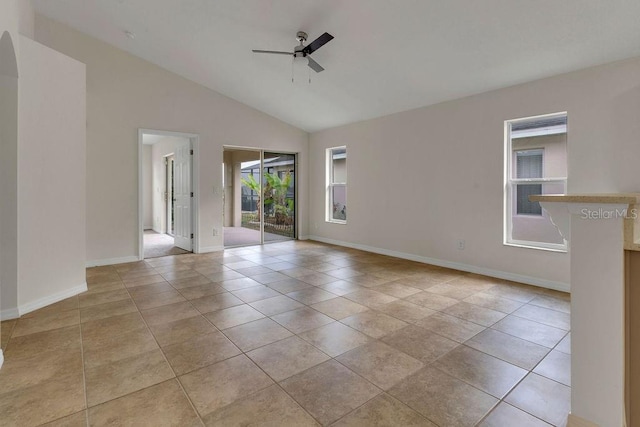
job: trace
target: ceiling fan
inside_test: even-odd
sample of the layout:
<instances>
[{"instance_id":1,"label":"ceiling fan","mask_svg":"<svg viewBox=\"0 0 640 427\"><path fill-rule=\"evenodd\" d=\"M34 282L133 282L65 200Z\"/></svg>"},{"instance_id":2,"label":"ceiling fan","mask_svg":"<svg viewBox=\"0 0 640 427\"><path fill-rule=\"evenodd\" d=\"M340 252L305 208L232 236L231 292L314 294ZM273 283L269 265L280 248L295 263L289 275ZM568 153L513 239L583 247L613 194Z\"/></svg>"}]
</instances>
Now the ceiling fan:
<instances>
[{"instance_id":1,"label":"ceiling fan","mask_svg":"<svg viewBox=\"0 0 640 427\"><path fill-rule=\"evenodd\" d=\"M251 50L255 53L277 54L284 55L291 55L295 58L307 58L309 67L315 71L320 72L324 70L322 66L312 59L310 55L317 50L333 39L333 36L326 32L305 47L304 43L307 39L307 33L300 31L298 31L296 37L300 44L294 47L294 52L262 50Z\"/></svg>"}]
</instances>

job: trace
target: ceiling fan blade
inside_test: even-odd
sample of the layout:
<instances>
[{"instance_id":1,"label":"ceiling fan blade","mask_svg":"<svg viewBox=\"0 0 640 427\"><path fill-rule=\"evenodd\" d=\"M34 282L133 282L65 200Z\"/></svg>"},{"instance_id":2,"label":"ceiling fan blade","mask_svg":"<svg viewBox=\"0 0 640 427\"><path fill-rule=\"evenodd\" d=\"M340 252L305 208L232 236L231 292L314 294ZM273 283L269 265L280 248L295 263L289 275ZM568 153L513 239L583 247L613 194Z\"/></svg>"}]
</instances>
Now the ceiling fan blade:
<instances>
[{"instance_id":1,"label":"ceiling fan blade","mask_svg":"<svg viewBox=\"0 0 640 427\"><path fill-rule=\"evenodd\" d=\"M274 54L289 55L293 55L293 53L291 52L278 51L260 50L252 50L252 52L257 53Z\"/></svg>"},{"instance_id":2,"label":"ceiling fan blade","mask_svg":"<svg viewBox=\"0 0 640 427\"><path fill-rule=\"evenodd\" d=\"M323 34L304 48L303 51L307 55L312 53L317 50L330 41L334 38L333 36L326 32Z\"/></svg>"},{"instance_id":3,"label":"ceiling fan blade","mask_svg":"<svg viewBox=\"0 0 640 427\"><path fill-rule=\"evenodd\" d=\"M308 62L308 66L315 71L319 73L320 72L324 70L324 68L309 56L307 56Z\"/></svg>"}]
</instances>

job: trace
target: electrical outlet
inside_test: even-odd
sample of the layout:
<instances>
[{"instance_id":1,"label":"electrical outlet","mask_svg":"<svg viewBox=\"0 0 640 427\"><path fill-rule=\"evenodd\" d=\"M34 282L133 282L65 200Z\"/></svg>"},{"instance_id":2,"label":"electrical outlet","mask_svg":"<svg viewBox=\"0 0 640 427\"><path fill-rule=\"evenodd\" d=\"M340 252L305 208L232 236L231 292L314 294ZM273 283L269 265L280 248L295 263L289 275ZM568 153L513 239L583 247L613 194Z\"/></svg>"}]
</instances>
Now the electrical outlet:
<instances>
[{"instance_id":1,"label":"electrical outlet","mask_svg":"<svg viewBox=\"0 0 640 427\"><path fill-rule=\"evenodd\" d=\"M465 240L461 239L458 239L456 242L456 248L459 250L464 250L465 248Z\"/></svg>"},{"instance_id":2,"label":"electrical outlet","mask_svg":"<svg viewBox=\"0 0 640 427\"><path fill-rule=\"evenodd\" d=\"M213 236L218 236L219 234L218 230L217 228L213 228Z\"/></svg>"}]
</instances>

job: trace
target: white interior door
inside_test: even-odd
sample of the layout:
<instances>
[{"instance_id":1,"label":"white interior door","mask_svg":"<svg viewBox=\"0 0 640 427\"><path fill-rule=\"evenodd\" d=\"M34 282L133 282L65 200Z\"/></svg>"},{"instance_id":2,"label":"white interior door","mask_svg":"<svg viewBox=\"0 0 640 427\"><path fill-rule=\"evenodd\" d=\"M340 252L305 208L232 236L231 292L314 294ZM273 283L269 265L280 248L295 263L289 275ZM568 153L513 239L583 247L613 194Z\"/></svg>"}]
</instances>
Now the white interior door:
<instances>
[{"instance_id":1,"label":"white interior door","mask_svg":"<svg viewBox=\"0 0 640 427\"><path fill-rule=\"evenodd\" d=\"M175 148L174 172L174 192L173 196L175 200L174 209L174 230L175 246L176 246L188 251L192 251L192 233L191 220L192 216L191 211L192 202L191 189L191 152L190 144L188 143Z\"/></svg>"}]
</instances>

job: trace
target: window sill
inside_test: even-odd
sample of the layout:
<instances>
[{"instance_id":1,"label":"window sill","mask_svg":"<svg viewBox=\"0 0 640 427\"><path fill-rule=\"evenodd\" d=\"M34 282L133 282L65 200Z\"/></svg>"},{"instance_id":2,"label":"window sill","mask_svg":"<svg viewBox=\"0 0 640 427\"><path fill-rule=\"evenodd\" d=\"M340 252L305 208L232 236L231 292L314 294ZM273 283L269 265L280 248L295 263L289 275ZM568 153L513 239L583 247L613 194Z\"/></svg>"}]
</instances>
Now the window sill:
<instances>
[{"instance_id":1,"label":"window sill","mask_svg":"<svg viewBox=\"0 0 640 427\"><path fill-rule=\"evenodd\" d=\"M565 245L558 245L554 247L550 246L538 246L531 243L525 242L503 242L503 245L508 246L528 249L532 249L560 253L568 253L568 247Z\"/></svg>"},{"instance_id":2,"label":"window sill","mask_svg":"<svg viewBox=\"0 0 640 427\"><path fill-rule=\"evenodd\" d=\"M339 220L325 220L326 223L340 224L345 225L347 224L347 221Z\"/></svg>"}]
</instances>

